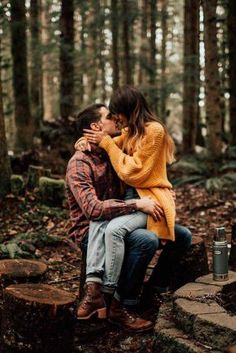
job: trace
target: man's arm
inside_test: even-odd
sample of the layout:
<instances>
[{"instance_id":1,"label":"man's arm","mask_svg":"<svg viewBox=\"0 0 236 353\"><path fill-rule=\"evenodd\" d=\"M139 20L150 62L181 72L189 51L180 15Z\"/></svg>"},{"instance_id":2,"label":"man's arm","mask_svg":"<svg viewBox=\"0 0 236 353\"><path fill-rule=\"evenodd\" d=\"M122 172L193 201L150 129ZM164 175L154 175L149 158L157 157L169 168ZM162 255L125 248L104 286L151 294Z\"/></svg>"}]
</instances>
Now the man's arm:
<instances>
[{"instance_id":1,"label":"man's arm","mask_svg":"<svg viewBox=\"0 0 236 353\"><path fill-rule=\"evenodd\" d=\"M87 219L92 220L101 220L105 219L109 220L115 217L131 213L137 211L136 201L126 202L122 200L112 199L102 201L98 199L93 183L91 168L89 164L82 160L74 159L68 167L67 176L67 183L76 200L83 212Z\"/></svg>"}]
</instances>

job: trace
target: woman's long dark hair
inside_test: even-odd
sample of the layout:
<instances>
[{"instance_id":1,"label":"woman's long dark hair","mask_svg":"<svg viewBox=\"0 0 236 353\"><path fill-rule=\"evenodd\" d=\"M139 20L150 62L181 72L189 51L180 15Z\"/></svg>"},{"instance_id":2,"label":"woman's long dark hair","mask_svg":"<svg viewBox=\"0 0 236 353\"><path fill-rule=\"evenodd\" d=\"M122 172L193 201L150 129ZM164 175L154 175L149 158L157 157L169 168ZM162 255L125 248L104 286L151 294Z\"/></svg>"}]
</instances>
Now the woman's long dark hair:
<instances>
[{"instance_id":1,"label":"woman's long dark hair","mask_svg":"<svg viewBox=\"0 0 236 353\"><path fill-rule=\"evenodd\" d=\"M164 124L149 108L146 100L142 93L137 89L131 86L124 86L115 91L112 96L109 105L109 109L112 114L123 114L127 118L128 124L126 143L126 148L128 152L130 147L135 143L138 143L145 134L145 124L151 122L156 122L160 123L163 127L165 131L165 138L167 149L167 162L170 163L174 161L175 145Z\"/></svg>"}]
</instances>

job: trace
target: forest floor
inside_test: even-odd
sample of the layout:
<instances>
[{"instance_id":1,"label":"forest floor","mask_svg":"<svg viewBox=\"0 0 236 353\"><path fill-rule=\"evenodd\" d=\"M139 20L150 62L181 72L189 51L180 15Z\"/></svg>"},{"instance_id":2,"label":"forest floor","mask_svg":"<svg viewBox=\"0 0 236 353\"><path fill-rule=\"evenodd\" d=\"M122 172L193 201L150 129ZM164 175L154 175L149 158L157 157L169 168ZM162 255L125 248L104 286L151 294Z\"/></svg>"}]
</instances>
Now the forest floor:
<instances>
[{"instance_id":1,"label":"forest floor","mask_svg":"<svg viewBox=\"0 0 236 353\"><path fill-rule=\"evenodd\" d=\"M28 257L33 256L46 262L50 266L45 282L77 294L79 290L79 272L80 256L77 251L62 240L66 235L70 225L68 212L66 208L53 208L40 204L37 195L33 193L28 193L24 196L19 197L9 194L0 206L0 258L9 257L10 253L16 256L19 249L7 245L14 243L25 252L22 256L19 252L19 256ZM176 189L177 223L188 226L194 235L197 235L205 239L208 251L209 264L211 265L211 243L215 227L224 226L228 240L231 240L231 226L236 219L236 193L230 190L209 194L205 189L188 185ZM117 353L124 352L153 353L153 334L130 335L107 324L99 324L94 320L89 323L77 324L73 352L104 353L113 352ZM151 310L142 313L144 318L155 320L158 314L158 302L156 307ZM1 246L6 244L6 248Z\"/></svg>"}]
</instances>

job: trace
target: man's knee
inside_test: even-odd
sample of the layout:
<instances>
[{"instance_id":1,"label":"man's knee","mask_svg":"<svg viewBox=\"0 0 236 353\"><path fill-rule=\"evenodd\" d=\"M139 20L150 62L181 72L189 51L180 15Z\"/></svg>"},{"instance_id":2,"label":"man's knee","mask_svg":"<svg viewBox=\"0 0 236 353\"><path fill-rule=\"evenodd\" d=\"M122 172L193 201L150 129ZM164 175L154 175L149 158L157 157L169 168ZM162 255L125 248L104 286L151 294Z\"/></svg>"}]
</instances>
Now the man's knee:
<instances>
[{"instance_id":1,"label":"man's knee","mask_svg":"<svg viewBox=\"0 0 236 353\"><path fill-rule=\"evenodd\" d=\"M190 230L186 227L178 225L177 226L176 224L175 229L176 242L181 243L186 249L190 247L192 239L192 234Z\"/></svg>"},{"instance_id":2,"label":"man's knee","mask_svg":"<svg viewBox=\"0 0 236 353\"><path fill-rule=\"evenodd\" d=\"M143 250L147 251L152 252L154 253L159 247L159 240L156 234L145 229L137 229L128 235L126 239L127 239L127 246L131 245L129 246L140 248Z\"/></svg>"}]
</instances>

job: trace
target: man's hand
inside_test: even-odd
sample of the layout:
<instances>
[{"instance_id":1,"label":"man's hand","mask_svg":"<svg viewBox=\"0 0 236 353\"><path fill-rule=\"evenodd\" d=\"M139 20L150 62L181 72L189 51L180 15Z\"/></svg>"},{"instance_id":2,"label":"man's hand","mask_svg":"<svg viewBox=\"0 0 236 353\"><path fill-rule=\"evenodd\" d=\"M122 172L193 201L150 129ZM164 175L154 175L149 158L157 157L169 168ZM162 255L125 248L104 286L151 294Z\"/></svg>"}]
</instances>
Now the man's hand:
<instances>
[{"instance_id":1,"label":"man's hand","mask_svg":"<svg viewBox=\"0 0 236 353\"><path fill-rule=\"evenodd\" d=\"M136 204L138 209L139 210L152 216L155 221L159 220L164 216L164 212L162 208L158 202L154 200L150 197L146 197L136 200Z\"/></svg>"},{"instance_id":2,"label":"man's hand","mask_svg":"<svg viewBox=\"0 0 236 353\"><path fill-rule=\"evenodd\" d=\"M98 144L102 141L103 137L107 136L108 135L107 132L103 131L98 131L86 129L84 129L84 137L86 137L87 141L91 143Z\"/></svg>"}]
</instances>

